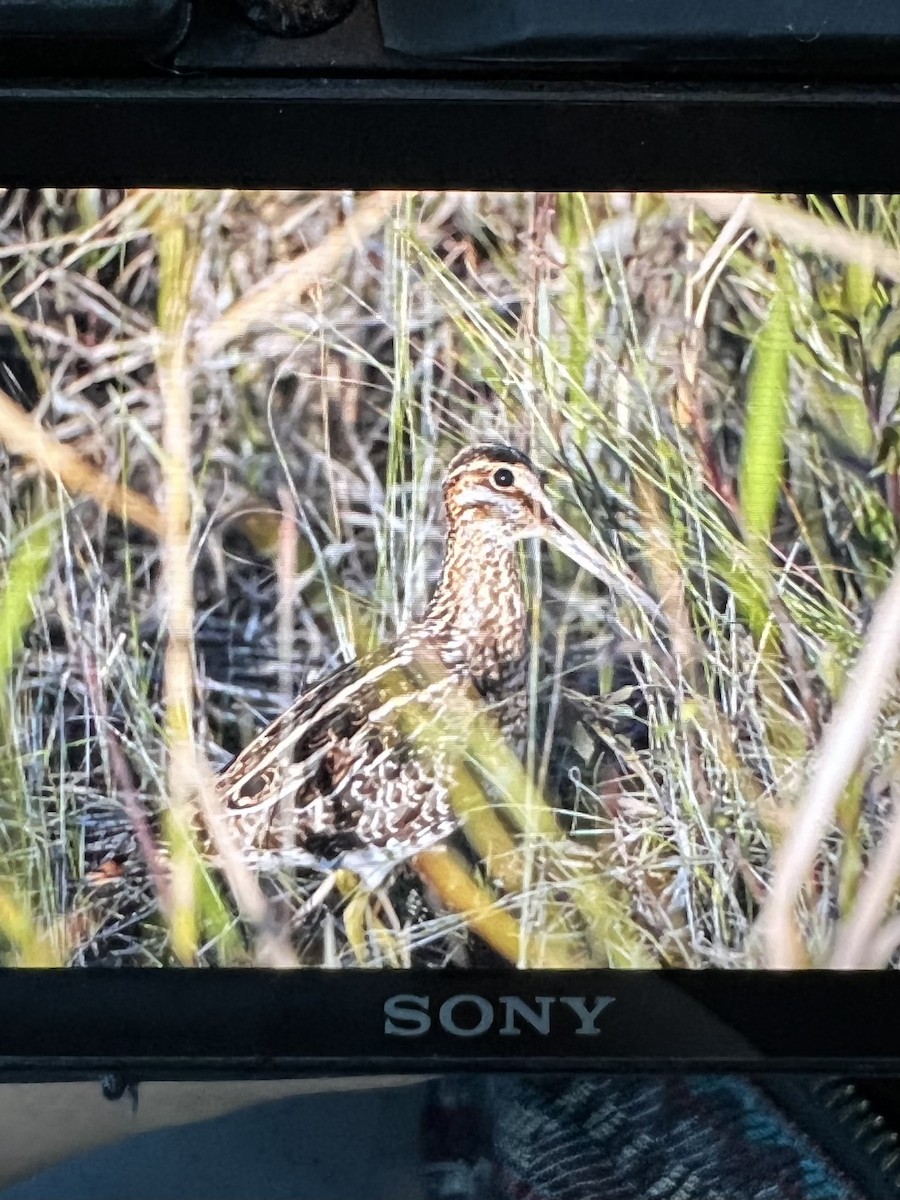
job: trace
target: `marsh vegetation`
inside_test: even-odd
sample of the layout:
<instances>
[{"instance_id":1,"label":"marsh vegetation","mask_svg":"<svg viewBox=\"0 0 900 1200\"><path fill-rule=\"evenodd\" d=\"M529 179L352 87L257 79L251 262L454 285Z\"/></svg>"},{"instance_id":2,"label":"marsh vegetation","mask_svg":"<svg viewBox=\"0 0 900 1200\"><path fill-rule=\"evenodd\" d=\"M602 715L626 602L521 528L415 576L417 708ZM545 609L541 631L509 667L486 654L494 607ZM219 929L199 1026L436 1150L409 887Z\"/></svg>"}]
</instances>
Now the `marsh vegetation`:
<instances>
[{"instance_id":1,"label":"marsh vegetation","mask_svg":"<svg viewBox=\"0 0 900 1200\"><path fill-rule=\"evenodd\" d=\"M0 195L0 770L0 938L6 964L273 962L256 935L271 914L289 931L288 959L331 966L472 963L497 954L521 965L886 965L898 941L895 831L900 719L890 627L875 618L899 547L900 197L71 192L49 189ZM322 878L281 871L262 879L212 871L191 846L184 818L208 767L219 769L308 682L400 629L423 608L440 562L442 469L460 447L485 439L510 442L554 470L553 487L568 519L660 600L655 618L550 552L528 551L533 616L531 777L527 811L490 812L508 860L488 870L471 843L461 845L455 875L425 880L408 868L355 907L356 881L343 875L325 902L295 921ZM858 743L831 797L817 785L816 767L840 733L832 718L868 636L883 670L839 728ZM788 924L764 920L781 863Z\"/></svg>"}]
</instances>

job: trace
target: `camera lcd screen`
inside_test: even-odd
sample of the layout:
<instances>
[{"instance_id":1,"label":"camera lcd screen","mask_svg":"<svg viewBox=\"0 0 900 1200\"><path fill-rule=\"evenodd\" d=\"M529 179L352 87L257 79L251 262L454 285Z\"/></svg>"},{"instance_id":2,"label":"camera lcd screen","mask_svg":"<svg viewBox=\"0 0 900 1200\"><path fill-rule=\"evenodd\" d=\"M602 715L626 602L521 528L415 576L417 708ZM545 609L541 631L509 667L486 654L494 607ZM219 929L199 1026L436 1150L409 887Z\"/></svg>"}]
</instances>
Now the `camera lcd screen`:
<instances>
[{"instance_id":1,"label":"camera lcd screen","mask_svg":"<svg viewBox=\"0 0 900 1200\"><path fill-rule=\"evenodd\" d=\"M898 312L900 201L896 196L171 191L9 190L0 197L0 952L3 966L221 966L364 968L888 967L897 947L898 605L893 577L900 503Z\"/></svg>"}]
</instances>

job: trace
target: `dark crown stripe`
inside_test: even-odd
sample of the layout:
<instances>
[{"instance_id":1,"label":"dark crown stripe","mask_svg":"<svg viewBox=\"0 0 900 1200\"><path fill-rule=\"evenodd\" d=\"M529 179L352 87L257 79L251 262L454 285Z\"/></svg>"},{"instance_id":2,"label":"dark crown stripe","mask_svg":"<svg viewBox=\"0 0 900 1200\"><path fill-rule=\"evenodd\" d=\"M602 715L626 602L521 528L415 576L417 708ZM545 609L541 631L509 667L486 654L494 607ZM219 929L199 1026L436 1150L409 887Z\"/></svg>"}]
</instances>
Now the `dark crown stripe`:
<instances>
[{"instance_id":1,"label":"dark crown stripe","mask_svg":"<svg viewBox=\"0 0 900 1200\"><path fill-rule=\"evenodd\" d=\"M450 464L448 470L448 474L456 473L460 469L479 461L486 460L503 464L516 465L522 465L534 471L534 467L527 455L507 445L499 443L485 443L467 448L457 454Z\"/></svg>"}]
</instances>

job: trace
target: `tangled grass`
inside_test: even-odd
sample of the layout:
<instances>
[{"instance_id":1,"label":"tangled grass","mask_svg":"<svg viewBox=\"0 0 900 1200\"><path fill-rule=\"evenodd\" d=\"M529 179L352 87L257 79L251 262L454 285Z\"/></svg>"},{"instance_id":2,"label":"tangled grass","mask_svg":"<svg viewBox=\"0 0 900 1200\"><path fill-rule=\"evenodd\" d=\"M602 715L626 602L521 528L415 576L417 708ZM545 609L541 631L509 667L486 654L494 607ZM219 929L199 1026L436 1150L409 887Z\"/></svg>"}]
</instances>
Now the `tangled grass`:
<instances>
[{"instance_id":1,"label":"tangled grass","mask_svg":"<svg viewBox=\"0 0 900 1200\"><path fill-rule=\"evenodd\" d=\"M858 900L893 829L900 732L898 693L887 685L856 762L791 899L796 944L773 948L761 922L782 848L790 842L830 721L897 555L900 199L896 197L99 192L6 192L0 201L0 336L3 340L0 417L0 929L6 963L286 962L377 965L483 961L481 938L521 965L543 960L535 940L578 963L750 966L773 960L823 965L844 935L842 965L882 965L894 956L895 869L882 854L874 915L860 925ZM440 561L440 472L456 448L480 439L512 441L552 467L572 521L640 575L661 604L655 621L547 552L530 560L534 615L532 768L539 816L518 821L514 877L498 880L469 853L453 878L401 871L385 896L354 909L349 878L274 947L247 933L275 914L286 929L321 881L292 873L263 880L209 871L177 829L206 762L221 767L313 677L398 630L422 608Z\"/></svg>"}]
</instances>

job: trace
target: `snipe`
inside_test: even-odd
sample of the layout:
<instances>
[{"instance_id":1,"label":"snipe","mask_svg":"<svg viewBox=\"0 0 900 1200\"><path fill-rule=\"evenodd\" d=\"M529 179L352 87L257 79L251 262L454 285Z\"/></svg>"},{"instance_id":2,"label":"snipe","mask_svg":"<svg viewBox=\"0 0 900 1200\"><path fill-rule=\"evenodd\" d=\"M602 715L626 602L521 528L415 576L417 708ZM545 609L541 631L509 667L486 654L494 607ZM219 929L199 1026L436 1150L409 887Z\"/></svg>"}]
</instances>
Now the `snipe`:
<instances>
[{"instance_id":1,"label":"snipe","mask_svg":"<svg viewBox=\"0 0 900 1200\"><path fill-rule=\"evenodd\" d=\"M460 825L450 798L468 732L463 726L473 701L490 709L501 735L520 756L526 741L527 620L516 543L532 537L542 538L606 583L645 607L653 604L637 586L616 572L551 506L541 474L525 454L503 445L479 445L460 452L450 464L443 484L448 538L439 583L424 613L393 644L368 657L347 664L305 692L224 769L217 782L218 795L243 851L254 861L352 869L375 888L397 864L447 839Z\"/></svg>"}]
</instances>

